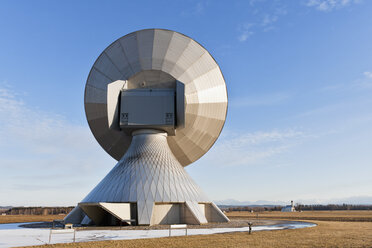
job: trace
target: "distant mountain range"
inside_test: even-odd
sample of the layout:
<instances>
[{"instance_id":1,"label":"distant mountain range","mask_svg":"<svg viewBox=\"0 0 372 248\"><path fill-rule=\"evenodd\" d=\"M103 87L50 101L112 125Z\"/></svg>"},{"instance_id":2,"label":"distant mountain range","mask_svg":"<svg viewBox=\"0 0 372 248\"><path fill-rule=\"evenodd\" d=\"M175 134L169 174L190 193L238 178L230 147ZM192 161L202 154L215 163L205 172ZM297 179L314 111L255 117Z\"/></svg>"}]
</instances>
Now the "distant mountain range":
<instances>
[{"instance_id":1,"label":"distant mountain range","mask_svg":"<svg viewBox=\"0 0 372 248\"><path fill-rule=\"evenodd\" d=\"M307 205L312 205L319 204L323 205L332 204L342 204L365 205L372 205L372 196L356 196L354 197L339 198L327 199L293 199L295 204L299 203ZM282 206L290 204L290 201L268 201L264 200L252 201L240 201L233 199L227 199L225 200L219 200L213 201L218 205L222 205L245 206L254 206L259 205L257 206L268 205L280 205Z\"/></svg>"},{"instance_id":2,"label":"distant mountain range","mask_svg":"<svg viewBox=\"0 0 372 248\"><path fill-rule=\"evenodd\" d=\"M320 205L335 204L339 205L340 204L366 205L372 205L372 196L355 196L351 197L342 198L324 199L293 199L295 204L315 205L319 204ZM214 202L218 205L241 206L284 206L290 204L290 200L286 201L269 201L265 200L251 201L240 201L233 199L227 199L223 200L215 200ZM0 206L0 209L7 209L12 208L12 206Z\"/></svg>"},{"instance_id":3,"label":"distant mountain range","mask_svg":"<svg viewBox=\"0 0 372 248\"><path fill-rule=\"evenodd\" d=\"M286 205L290 204L290 202L278 201L267 201L263 200L255 201L240 201L233 199L228 199L224 200L219 200L215 201L215 204L220 205L224 205L243 206L247 206L247 205L251 206L274 205Z\"/></svg>"}]
</instances>

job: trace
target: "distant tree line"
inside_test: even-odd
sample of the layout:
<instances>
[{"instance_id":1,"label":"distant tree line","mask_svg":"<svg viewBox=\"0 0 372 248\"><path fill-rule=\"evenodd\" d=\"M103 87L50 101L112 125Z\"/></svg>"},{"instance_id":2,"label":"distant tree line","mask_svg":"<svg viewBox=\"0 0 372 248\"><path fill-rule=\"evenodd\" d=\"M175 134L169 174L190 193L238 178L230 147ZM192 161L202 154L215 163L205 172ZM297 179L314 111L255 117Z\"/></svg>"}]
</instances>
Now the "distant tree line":
<instances>
[{"instance_id":1,"label":"distant tree line","mask_svg":"<svg viewBox=\"0 0 372 248\"><path fill-rule=\"evenodd\" d=\"M344 204L334 204L322 205L318 204L316 205L312 205L296 204L295 208L296 208L297 211L318 210L372 210L372 205L362 205Z\"/></svg>"},{"instance_id":2,"label":"distant tree line","mask_svg":"<svg viewBox=\"0 0 372 248\"><path fill-rule=\"evenodd\" d=\"M281 210L283 206L218 206L224 211L252 211L256 212L269 211L281 211Z\"/></svg>"},{"instance_id":3,"label":"distant tree line","mask_svg":"<svg viewBox=\"0 0 372 248\"><path fill-rule=\"evenodd\" d=\"M72 211L73 207L12 207L4 212L8 215L52 215L67 214Z\"/></svg>"},{"instance_id":4,"label":"distant tree line","mask_svg":"<svg viewBox=\"0 0 372 248\"><path fill-rule=\"evenodd\" d=\"M372 205L364 205L342 204L337 204L319 205L321 204L312 205L296 204L295 207L296 211L303 211L324 210L372 210ZM224 211L252 211L256 212L269 211L281 211L281 209L286 206L275 205L277 206L231 206L221 205L223 206L218 206Z\"/></svg>"}]
</instances>

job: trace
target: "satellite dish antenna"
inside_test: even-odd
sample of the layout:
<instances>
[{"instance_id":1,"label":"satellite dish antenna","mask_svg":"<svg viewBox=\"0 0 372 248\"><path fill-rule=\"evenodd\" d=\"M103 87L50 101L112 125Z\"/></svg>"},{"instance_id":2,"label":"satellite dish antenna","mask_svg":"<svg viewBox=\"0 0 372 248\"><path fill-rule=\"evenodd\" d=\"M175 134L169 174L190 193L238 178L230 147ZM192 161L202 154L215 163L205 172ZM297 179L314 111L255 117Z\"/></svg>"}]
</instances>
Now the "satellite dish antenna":
<instances>
[{"instance_id":1,"label":"satellite dish antenna","mask_svg":"<svg viewBox=\"0 0 372 248\"><path fill-rule=\"evenodd\" d=\"M115 41L103 51L94 64L87 79L85 91L85 112L91 131L102 148L114 158L119 161L113 169L67 217L66 221L73 223L102 225L113 224L119 220L140 225L187 223L199 224L210 222L224 222L229 220L218 207L208 199L183 168L203 156L212 146L219 136L225 121L227 110L227 92L225 82L219 66L207 50L194 40L178 32L161 29L145 29L128 34Z\"/></svg>"}]
</instances>

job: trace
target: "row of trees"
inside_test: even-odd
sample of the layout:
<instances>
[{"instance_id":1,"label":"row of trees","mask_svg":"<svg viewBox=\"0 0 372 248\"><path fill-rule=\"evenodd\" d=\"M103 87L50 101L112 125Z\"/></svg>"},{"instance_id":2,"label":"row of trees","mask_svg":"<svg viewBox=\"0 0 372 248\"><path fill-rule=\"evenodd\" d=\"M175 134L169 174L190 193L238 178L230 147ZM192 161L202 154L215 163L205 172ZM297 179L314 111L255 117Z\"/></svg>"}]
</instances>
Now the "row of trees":
<instances>
[{"instance_id":1,"label":"row of trees","mask_svg":"<svg viewBox=\"0 0 372 248\"><path fill-rule=\"evenodd\" d=\"M362 205L344 204L337 204L319 205L321 204L316 205L312 205L296 204L295 208L296 208L297 211L306 210L372 210L372 205Z\"/></svg>"},{"instance_id":2,"label":"row of trees","mask_svg":"<svg viewBox=\"0 0 372 248\"><path fill-rule=\"evenodd\" d=\"M8 215L49 215L68 214L75 207L14 207L10 209L8 209L5 213Z\"/></svg>"},{"instance_id":3,"label":"row of trees","mask_svg":"<svg viewBox=\"0 0 372 248\"><path fill-rule=\"evenodd\" d=\"M281 210L283 206L218 206L224 211L252 211L256 212L269 211L281 211Z\"/></svg>"},{"instance_id":4,"label":"row of trees","mask_svg":"<svg viewBox=\"0 0 372 248\"><path fill-rule=\"evenodd\" d=\"M303 211L324 210L372 210L372 205L362 205L342 204L338 204L340 205L334 204L323 205L317 204L319 205L314 205L296 204L295 207L296 211ZM252 211L256 212L269 211L281 211L281 209L285 206L281 206L277 205L279 206L220 206L221 209L225 211Z\"/></svg>"}]
</instances>

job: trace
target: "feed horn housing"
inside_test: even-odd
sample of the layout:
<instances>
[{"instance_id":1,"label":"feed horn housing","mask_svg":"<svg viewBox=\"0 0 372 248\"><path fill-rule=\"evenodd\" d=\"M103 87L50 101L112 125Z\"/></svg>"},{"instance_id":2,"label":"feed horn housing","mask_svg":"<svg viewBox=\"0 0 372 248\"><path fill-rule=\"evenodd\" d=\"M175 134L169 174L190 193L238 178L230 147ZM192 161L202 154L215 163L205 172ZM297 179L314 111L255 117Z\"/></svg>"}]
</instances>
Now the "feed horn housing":
<instances>
[{"instance_id":1,"label":"feed horn housing","mask_svg":"<svg viewBox=\"0 0 372 248\"><path fill-rule=\"evenodd\" d=\"M69 223L85 225L145 225L185 223L190 224L201 224L209 222L225 222L230 221L224 214L203 192L187 173L184 168L204 155L214 144L221 132L225 121L227 110L227 92L224 78L218 65L209 52L193 39L174 31L159 29L145 29L128 34L115 41L104 50L95 62L86 81L84 104L88 124L96 140L107 153L119 162L101 181L74 209L64 220Z\"/></svg>"},{"instance_id":2,"label":"feed horn housing","mask_svg":"<svg viewBox=\"0 0 372 248\"><path fill-rule=\"evenodd\" d=\"M127 89L128 81L119 80L112 83L108 84L107 99L111 99L107 102L108 125L110 129L118 131L123 131L130 136L132 132L139 129L148 129L163 130L170 136L174 136L176 128L180 129L184 127L185 113L185 108L184 85L180 82L174 80L174 88L146 88L146 81L142 82L140 89Z\"/></svg>"}]
</instances>

